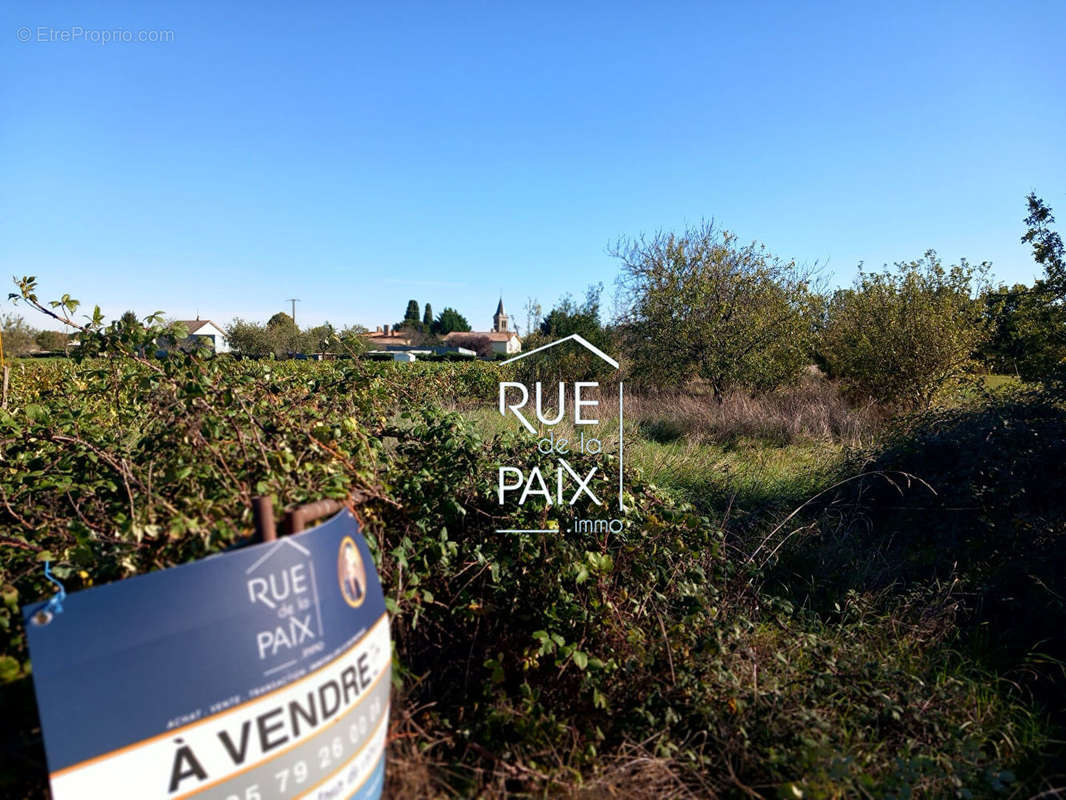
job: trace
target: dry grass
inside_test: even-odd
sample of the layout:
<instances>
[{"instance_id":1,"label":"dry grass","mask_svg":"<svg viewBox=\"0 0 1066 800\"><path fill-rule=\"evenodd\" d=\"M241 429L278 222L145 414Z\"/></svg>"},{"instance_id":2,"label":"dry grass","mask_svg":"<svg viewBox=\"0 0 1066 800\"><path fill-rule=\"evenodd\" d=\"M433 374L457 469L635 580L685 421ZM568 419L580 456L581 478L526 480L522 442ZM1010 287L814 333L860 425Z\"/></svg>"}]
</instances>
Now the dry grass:
<instances>
[{"instance_id":1,"label":"dry grass","mask_svg":"<svg viewBox=\"0 0 1066 800\"><path fill-rule=\"evenodd\" d=\"M812 376L791 387L760 395L738 392L729 393L719 402L709 395L694 391L683 394L643 394L626 398L626 413L629 419L637 423L646 438L663 443L683 439L699 443L731 444L746 437L784 446L811 441L826 441L857 446L869 441L879 426L880 416L873 404L856 408L847 402L834 384L821 378Z\"/></svg>"},{"instance_id":2,"label":"dry grass","mask_svg":"<svg viewBox=\"0 0 1066 800\"><path fill-rule=\"evenodd\" d=\"M624 413L627 463L641 470L647 480L704 509L758 509L765 513L801 502L833 476L845 451L872 443L883 421L879 408L871 405L856 407L848 404L835 384L813 371L795 385L760 395L738 392L729 393L719 402L707 388L695 382L684 392L626 391ZM534 392L531 387L523 414L539 429L536 438L552 435L576 443L581 435L599 437L604 452L618 452L618 405L617 386L601 385L597 406L584 412L600 420L597 426L575 426L568 414L554 427L536 422ZM478 409L451 407L474 421L485 436L508 432L527 435L513 415L501 416L494 406L484 404ZM553 418L558 400L553 387L544 386L545 417Z\"/></svg>"},{"instance_id":3,"label":"dry grass","mask_svg":"<svg viewBox=\"0 0 1066 800\"><path fill-rule=\"evenodd\" d=\"M603 754L602 765L589 775L577 772L557 753L551 754L534 766L501 758L476 742L466 742L469 758L458 764L454 758L455 739L450 732L427 729L422 723L432 724L429 706L413 709L402 692L393 692L392 719L388 744L385 797L409 800L455 800L467 796L487 800L521 797L547 797L571 800L595 800L624 797L630 800L660 800L666 798L713 800L718 794L699 775L652 751L650 742L625 744L612 754Z\"/></svg>"},{"instance_id":4,"label":"dry grass","mask_svg":"<svg viewBox=\"0 0 1066 800\"><path fill-rule=\"evenodd\" d=\"M693 786L695 777L690 769L683 772L672 760L655 755L639 745L629 745L609 761L603 770L586 784L561 795L579 800L600 800L604 798L631 798L635 800L660 800L664 798L677 798L685 800L695 800L699 798L710 800L719 795L709 786L704 784Z\"/></svg>"},{"instance_id":5,"label":"dry grass","mask_svg":"<svg viewBox=\"0 0 1066 800\"><path fill-rule=\"evenodd\" d=\"M773 392L758 394L736 391L728 393L719 401L704 387L696 382L683 392L625 392L624 411L626 432L661 445L683 440L687 443L731 445L746 439L780 446L818 442L857 446L871 442L883 420L883 413L873 404L856 407L846 400L836 385L814 371L796 384ZM618 401L615 386L602 385L598 397L594 394L585 397L599 400L599 405L584 414L600 419L594 434L602 439L605 447L617 445L617 437ZM454 402L451 407L477 418L486 431L521 430L512 416L501 417L492 405L471 409ZM573 437L580 433L568 415L572 398L567 397L568 413L558 425L548 427L538 423L534 411L534 392L531 386L523 414L545 435L552 429L557 436ZM544 415L554 417L558 400L552 387L544 386Z\"/></svg>"},{"instance_id":6,"label":"dry grass","mask_svg":"<svg viewBox=\"0 0 1066 800\"><path fill-rule=\"evenodd\" d=\"M610 798L626 798L630 800L660 800L665 797L683 800L713 800L718 794L689 769L682 768L671 759L656 755L642 745L625 745L614 755L605 757L603 765L591 775L580 775L562 763L550 774L519 763L498 760L485 750L485 769L459 766L445 757L437 757L432 735L412 724L409 712L402 708L397 712L402 722L395 724L387 755L387 777L385 797L408 800L457 800L468 795L482 800L500 800L517 797L546 797L570 800L606 800ZM442 778L454 782L450 787Z\"/></svg>"}]
</instances>

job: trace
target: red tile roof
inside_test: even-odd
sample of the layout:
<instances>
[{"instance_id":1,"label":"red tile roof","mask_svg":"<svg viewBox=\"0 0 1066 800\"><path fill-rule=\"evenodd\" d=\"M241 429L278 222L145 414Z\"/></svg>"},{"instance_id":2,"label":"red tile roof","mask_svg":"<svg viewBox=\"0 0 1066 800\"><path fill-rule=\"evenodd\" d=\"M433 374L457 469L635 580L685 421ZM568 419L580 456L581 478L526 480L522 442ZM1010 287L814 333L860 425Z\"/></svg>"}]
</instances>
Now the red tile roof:
<instances>
[{"instance_id":1,"label":"red tile roof","mask_svg":"<svg viewBox=\"0 0 1066 800\"><path fill-rule=\"evenodd\" d=\"M444 338L446 341L454 337L466 336L485 337L494 342L504 342L508 341L513 337L517 338L517 334L511 331L503 332L483 332L479 331L457 332L448 333Z\"/></svg>"}]
</instances>

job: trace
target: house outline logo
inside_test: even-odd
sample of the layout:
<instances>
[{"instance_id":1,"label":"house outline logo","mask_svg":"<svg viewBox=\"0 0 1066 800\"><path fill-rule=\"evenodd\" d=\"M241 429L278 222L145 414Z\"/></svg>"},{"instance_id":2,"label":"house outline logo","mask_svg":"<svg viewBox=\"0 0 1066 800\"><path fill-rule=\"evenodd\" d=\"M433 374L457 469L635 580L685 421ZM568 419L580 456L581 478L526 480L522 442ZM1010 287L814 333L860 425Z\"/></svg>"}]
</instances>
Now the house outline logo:
<instances>
[{"instance_id":1,"label":"house outline logo","mask_svg":"<svg viewBox=\"0 0 1066 800\"><path fill-rule=\"evenodd\" d=\"M279 550L286 546L294 548L306 557L310 558L310 551L296 542L291 537L279 538L269 550L250 566L245 570L245 574L249 575L259 569L260 566L277 554Z\"/></svg>"},{"instance_id":2,"label":"house outline logo","mask_svg":"<svg viewBox=\"0 0 1066 800\"><path fill-rule=\"evenodd\" d=\"M511 364L572 341L584 348L616 370L620 370L620 363L580 335L575 333L544 345L501 362L501 366ZM617 511L624 516L626 510L624 500L624 381L618 380L618 481L617 485L618 499ZM558 531L554 529L532 531L501 529L497 533L540 532L545 533ZM616 532L615 523L619 524L617 530L621 530L622 520L611 520L609 531ZM581 520L574 525L593 522L592 520ZM504 400L501 392L501 407ZM601 524L607 521L599 520Z\"/></svg>"},{"instance_id":3,"label":"house outline logo","mask_svg":"<svg viewBox=\"0 0 1066 800\"><path fill-rule=\"evenodd\" d=\"M612 358L586 340L578 334L575 333L522 354L499 363L502 365L510 364L538 353L555 347L571 340L576 342L603 360L617 370L621 368L618 361Z\"/></svg>"}]
</instances>

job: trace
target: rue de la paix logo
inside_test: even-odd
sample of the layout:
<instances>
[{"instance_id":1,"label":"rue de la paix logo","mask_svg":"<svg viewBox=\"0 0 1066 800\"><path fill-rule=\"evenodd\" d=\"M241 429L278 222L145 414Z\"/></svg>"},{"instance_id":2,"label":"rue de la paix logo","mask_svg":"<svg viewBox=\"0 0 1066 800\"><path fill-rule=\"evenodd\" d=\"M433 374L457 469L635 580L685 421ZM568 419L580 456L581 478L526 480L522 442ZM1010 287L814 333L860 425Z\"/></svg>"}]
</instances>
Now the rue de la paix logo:
<instances>
[{"instance_id":1,"label":"rue de la paix logo","mask_svg":"<svg viewBox=\"0 0 1066 800\"><path fill-rule=\"evenodd\" d=\"M603 533L623 530L624 502L623 474L624 454L623 428L624 418L624 391L622 381L618 382L617 476L617 506L613 497L599 496L593 484L596 477L614 479L607 475L606 458L583 473L571 464L572 455L605 456L599 381L560 382L546 390L541 382L536 382L532 392L523 382L499 381L498 410L503 417L513 416L536 441L537 455L555 455L556 467L547 473L538 465L500 464L497 471L496 494L500 506L515 504L520 507L533 500L543 500L547 507L562 511L584 500L603 510L597 518L574 518L562 531ZM537 356L545 351L571 342L584 348L618 371L620 363L576 333L505 361L502 365ZM499 529L497 533L542 533L557 532L556 528L543 529ZM557 427L564 423L576 432L569 436L557 433Z\"/></svg>"}]
</instances>

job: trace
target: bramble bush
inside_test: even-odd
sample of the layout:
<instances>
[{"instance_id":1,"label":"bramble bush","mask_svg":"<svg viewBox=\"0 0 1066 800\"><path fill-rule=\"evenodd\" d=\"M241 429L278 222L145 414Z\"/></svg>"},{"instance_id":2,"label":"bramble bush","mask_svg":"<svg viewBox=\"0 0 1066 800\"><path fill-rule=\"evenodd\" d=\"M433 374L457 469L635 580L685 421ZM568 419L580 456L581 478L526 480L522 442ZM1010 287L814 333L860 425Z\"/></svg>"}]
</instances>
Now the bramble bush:
<instances>
[{"instance_id":1,"label":"bramble bush","mask_svg":"<svg viewBox=\"0 0 1066 800\"><path fill-rule=\"evenodd\" d=\"M0 512L4 527L0 573L6 607L0 613L0 659L6 708L24 723L8 730L7 746L24 759L18 771L0 776L12 792L28 794L46 775L34 733L28 677L30 669L17 606L52 593L40 567L48 559L70 591L199 558L245 541L251 534L250 497L271 494L285 507L323 497L359 496L393 612L401 675L414 676L442 708L483 707L472 719L442 716L440 725L465 725L483 742L500 736L527 747L549 748L579 706L598 713L601 727L620 740L611 709L630 705L621 696L609 701L602 675L636 673L626 684L628 697L648 695L643 650L630 641L631 659L621 663L611 655L632 636L634 605L647 615L662 604L664 586L677 604L709 602L721 562L714 527L650 494L628 501L641 507L626 535L602 542L593 535L495 535L494 526L547 525L545 518L492 520L495 463L529 449L516 438L484 443L463 418L414 399L439 396L443 386L463 386L469 398L496 382L499 373L490 365L436 365L420 374L405 365L362 363L329 364L238 362L177 353L156 364L108 359L18 365L12 402L0 415ZM529 706L569 709L562 719L527 713ZM404 417L392 413L399 406L416 408ZM619 583L640 588L614 594ZM503 697L525 698L515 707Z\"/></svg>"}]
</instances>

